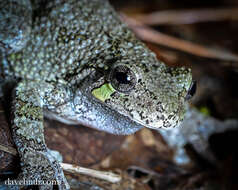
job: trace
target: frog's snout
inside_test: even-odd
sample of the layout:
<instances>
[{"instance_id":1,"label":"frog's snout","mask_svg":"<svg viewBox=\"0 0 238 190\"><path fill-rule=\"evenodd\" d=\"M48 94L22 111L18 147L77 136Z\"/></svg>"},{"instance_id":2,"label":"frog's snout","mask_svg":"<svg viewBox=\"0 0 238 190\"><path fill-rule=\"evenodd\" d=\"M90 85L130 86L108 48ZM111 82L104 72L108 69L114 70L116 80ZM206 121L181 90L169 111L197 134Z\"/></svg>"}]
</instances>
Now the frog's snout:
<instances>
[{"instance_id":1,"label":"frog's snout","mask_svg":"<svg viewBox=\"0 0 238 190\"><path fill-rule=\"evenodd\" d=\"M189 89L185 98L185 100L188 100L192 98L196 92L197 84L197 82L196 81L192 81L191 85L190 85Z\"/></svg>"}]
</instances>

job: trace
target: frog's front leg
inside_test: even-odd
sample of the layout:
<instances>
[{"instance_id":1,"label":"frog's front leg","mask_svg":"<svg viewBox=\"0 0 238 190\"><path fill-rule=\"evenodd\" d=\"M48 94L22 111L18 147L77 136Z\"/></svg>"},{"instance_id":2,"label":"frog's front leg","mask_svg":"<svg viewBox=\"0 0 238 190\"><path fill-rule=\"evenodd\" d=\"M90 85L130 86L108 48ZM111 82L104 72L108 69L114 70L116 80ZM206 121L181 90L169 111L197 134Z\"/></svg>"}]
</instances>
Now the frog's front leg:
<instances>
[{"instance_id":1,"label":"frog's front leg","mask_svg":"<svg viewBox=\"0 0 238 190\"><path fill-rule=\"evenodd\" d=\"M37 179L39 184L41 179L43 183L58 184L59 189L69 189L69 186L64 176L62 169L59 164L56 160L51 154L49 150L46 146L44 137L43 116L43 101L41 97L44 95L43 85L37 82L27 81L23 81L18 84L13 92L12 119L12 126L13 136L21 161L21 167L22 171L19 176L19 180L25 179L33 182ZM54 187L51 185L40 185L40 189L51 189Z\"/></svg>"}]
</instances>

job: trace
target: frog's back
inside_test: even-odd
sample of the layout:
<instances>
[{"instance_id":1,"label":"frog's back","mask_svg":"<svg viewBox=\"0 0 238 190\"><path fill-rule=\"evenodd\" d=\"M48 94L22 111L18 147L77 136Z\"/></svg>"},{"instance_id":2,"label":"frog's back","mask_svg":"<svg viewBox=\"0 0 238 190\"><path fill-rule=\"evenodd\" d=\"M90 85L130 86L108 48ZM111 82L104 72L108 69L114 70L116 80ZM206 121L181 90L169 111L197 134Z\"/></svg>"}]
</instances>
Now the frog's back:
<instances>
[{"instance_id":1,"label":"frog's back","mask_svg":"<svg viewBox=\"0 0 238 190\"><path fill-rule=\"evenodd\" d=\"M34 19L28 41L23 49L15 53L3 56L0 67L0 75L3 81L4 80L10 77L34 80L42 80L53 81L80 73L83 67L89 63L93 63L99 55L104 48L108 48L108 34L103 31L110 31L109 27L117 26L120 22L116 17L114 12L109 5L102 0L89 1L85 0L77 1L73 0L65 2L57 1L58 3L53 1L47 4L43 9L37 11L32 15L38 14Z\"/></svg>"}]
</instances>

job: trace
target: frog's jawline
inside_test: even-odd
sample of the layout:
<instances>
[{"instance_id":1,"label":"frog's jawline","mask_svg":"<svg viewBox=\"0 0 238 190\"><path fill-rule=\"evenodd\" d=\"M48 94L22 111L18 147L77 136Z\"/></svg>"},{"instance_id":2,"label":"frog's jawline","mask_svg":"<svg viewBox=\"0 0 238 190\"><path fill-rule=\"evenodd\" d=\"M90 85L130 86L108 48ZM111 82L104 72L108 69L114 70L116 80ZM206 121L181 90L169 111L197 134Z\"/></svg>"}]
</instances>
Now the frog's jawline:
<instances>
[{"instance_id":1,"label":"frog's jawline","mask_svg":"<svg viewBox=\"0 0 238 190\"><path fill-rule=\"evenodd\" d=\"M69 125L82 125L91 128L109 133L116 135L127 135L132 134L138 130L144 127L144 125L142 125L133 120L127 116L118 113L121 117L122 118L124 117L123 121L126 120L128 121L129 119L129 125L124 125L119 122L121 121L117 121L119 124L112 127L107 126L101 127L98 128L98 126L93 124L91 125L85 121L79 121L63 117L62 117L55 113L45 109L44 114L46 118L56 120ZM124 118L126 117L127 119ZM113 111L115 111L114 109ZM128 127L125 127L126 126Z\"/></svg>"},{"instance_id":2,"label":"frog's jawline","mask_svg":"<svg viewBox=\"0 0 238 190\"><path fill-rule=\"evenodd\" d=\"M80 122L76 120L69 119L61 117L58 115L54 113L47 110L44 112L44 116L49 119L56 120L65 124L72 125L82 125L86 126L90 128L96 129L98 128L92 127L94 126L89 125L85 122L84 124L84 122ZM144 127L151 128L149 129L154 129L154 130L162 128L163 127L154 127L146 125L143 124L143 123L133 119L128 116L122 115L124 114L119 113L120 115L124 117L128 117L131 121L136 123Z\"/></svg>"}]
</instances>

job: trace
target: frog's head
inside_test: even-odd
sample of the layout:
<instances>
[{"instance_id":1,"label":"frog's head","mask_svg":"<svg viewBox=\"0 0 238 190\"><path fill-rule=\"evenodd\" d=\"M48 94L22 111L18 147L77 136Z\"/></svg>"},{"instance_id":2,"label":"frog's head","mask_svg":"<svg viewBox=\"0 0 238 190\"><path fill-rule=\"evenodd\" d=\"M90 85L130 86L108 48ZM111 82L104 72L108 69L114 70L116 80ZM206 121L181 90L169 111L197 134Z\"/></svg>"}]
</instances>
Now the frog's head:
<instances>
[{"instance_id":1,"label":"frog's head","mask_svg":"<svg viewBox=\"0 0 238 190\"><path fill-rule=\"evenodd\" d=\"M115 121L122 118L127 119L141 126L145 126L153 129L174 127L178 125L183 119L185 111L186 100L193 95L195 88L192 81L192 77L190 69L182 68L170 68L163 63L157 60L155 54L148 49L144 44L137 39L130 30L118 21L118 24L108 25L106 31L101 33L100 47L96 46L95 48L99 48L97 52L101 52L91 59L91 66L96 72L89 74L91 79L87 81L81 90L90 94L95 101L100 104L100 108L110 109L112 112L107 112L108 115L98 122L97 126L93 124L95 128L105 129L105 121L111 116L111 120ZM130 128L133 124L124 127ZM104 129L111 132L111 130ZM100 110L99 112L103 114Z\"/></svg>"},{"instance_id":2,"label":"frog's head","mask_svg":"<svg viewBox=\"0 0 238 190\"><path fill-rule=\"evenodd\" d=\"M152 53L149 53L148 56L144 56L144 59L136 60L132 62L128 62L128 59L121 59L112 64L107 73L104 83L100 86L93 89L92 92L93 96L103 102L111 108L128 117L132 120L142 125L153 129L175 127L182 121L185 111L185 103L188 98L192 96L195 90L195 85L192 81L192 77L190 69L183 68L170 68L158 61Z\"/></svg>"}]
</instances>

